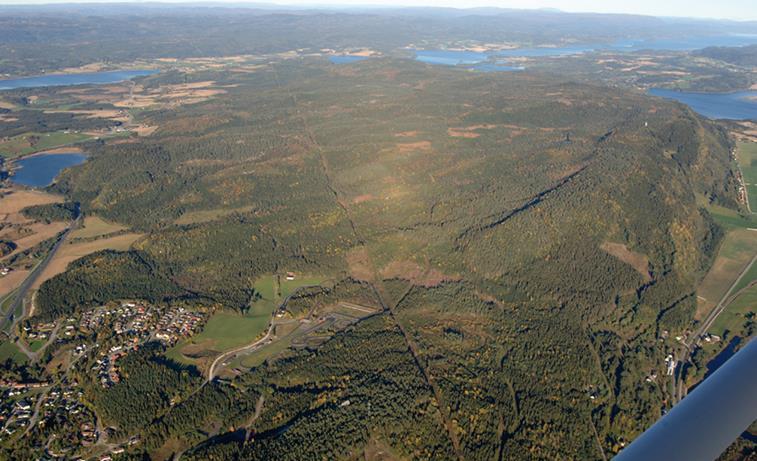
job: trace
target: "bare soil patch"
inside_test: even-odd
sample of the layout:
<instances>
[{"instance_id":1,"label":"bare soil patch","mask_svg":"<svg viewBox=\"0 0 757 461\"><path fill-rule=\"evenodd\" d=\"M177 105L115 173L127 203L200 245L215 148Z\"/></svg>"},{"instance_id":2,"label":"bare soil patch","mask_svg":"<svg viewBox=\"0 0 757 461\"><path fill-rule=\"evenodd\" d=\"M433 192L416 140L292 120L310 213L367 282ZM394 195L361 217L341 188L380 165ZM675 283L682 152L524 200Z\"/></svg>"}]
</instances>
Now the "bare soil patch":
<instances>
[{"instance_id":1,"label":"bare soil patch","mask_svg":"<svg viewBox=\"0 0 757 461\"><path fill-rule=\"evenodd\" d=\"M44 241L53 237L67 228L68 224L64 222L53 222L49 224L43 223L35 223L26 227L30 232L24 237L14 240L17 246L15 250L8 255L6 255L4 259L33 247Z\"/></svg>"},{"instance_id":2,"label":"bare soil patch","mask_svg":"<svg viewBox=\"0 0 757 461\"><path fill-rule=\"evenodd\" d=\"M357 280L366 281L374 281L374 275L371 267L369 254L366 248L361 246L362 247L356 247L350 250L346 255L346 259L349 269L350 275Z\"/></svg>"},{"instance_id":3,"label":"bare soil patch","mask_svg":"<svg viewBox=\"0 0 757 461\"><path fill-rule=\"evenodd\" d=\"M380 275L385 279L392 279L397 278L407 280L416 285L427 287L432 287L440 285L441 283L460 280L459 276L445 274L436 269L427 269L415 262L407 260L396 260L391 262L381 270Z\"/></svg>"},{"instance_id":4,"label":"bare soil patch","mask_svg":"<svg viewBox=\"0 0 757 461\"><path fill-rule=\"evenodd\" d=\"M2 213L9 214L17 213L24 208L31 206L63 202L63 197L38 191L24 190L18 190L6 195L0 199L0 209Z\"/></svg>"},{"instance_id":5,"label":"bare soil patch","mask_svg":"<svg viewBox=\"0 0 757 461\"><path fill-rule=\"evenodd\" d=\"M481 135L473 131L469 131L464 129L452 128L448 128L447 131L448 135L452 137L473 138L477 138Z\"/></svg>"},{"instance_id":6,"label":"bare soil patch","mask_svg":"<svg viewBox=\"0 0 757 461\"><path fill-rule=\"evenodd\" d=\"M376 198L371 194L364 194L354 197L352 200L352 204L357 204L362 203L368 201L374 200Z\"/></svg>"},{"instance_id":7,"label":"bare soil patch","mask_svg":"<svg viewBox=\"0 0 757 461\"><path fill-rule=\"evenodd\" d=\"M51 155L57 154L80 153L85 153L81 148L74 146L69 147L61 147L48 150L39 152L32 155Z\"/></svg>"},{"instance_id":8,"label":"bare soil patch","mask_svg":"<svg viewBox=\"0 0 757 461\"><path fill-rule=\"evenodd\" d=\"M418 151L431 151L431 141L417 141L419 142L405 143L398 143L396 146L400 153L408 153Z\"/></svg>"},{"instance_id":9,"label":"bare soil patch","mask_svg":"<svg viewBox=\"0 0 757 461\"><path fill-rule=\"evenodd\" d=\"M84 220L83 226L71 233L71 239L90 238L109 234L122 231L126 229L125 227L118 224L107 221L97 216L93 215L91 216L87 216Z\"/></svg>"},{"instance_id":10,"label":"bare soil patch","mask_svg":"<svg viewBox=\"0 0 757 461\"><path fill-rule=\"evenodd\" d=\"M14 270L4 277L0 277L0 296L3 296L9 293L18 287L28 275L31 272L27 270Z\"/></svg>"},{"instance_id":11,"label":"bare soil patch","mask_svg":"<svg viewBox=\"0 0 757 461\"><path fill-rule=\"evenodd\" d=\"M630 250L624 244L608 242L603 242L600 246L601 249L625 263L631 266L644 277L645 281L650 282L652 278L648 270L649 264L647 256Z\"/></svg>"}]
</instances>

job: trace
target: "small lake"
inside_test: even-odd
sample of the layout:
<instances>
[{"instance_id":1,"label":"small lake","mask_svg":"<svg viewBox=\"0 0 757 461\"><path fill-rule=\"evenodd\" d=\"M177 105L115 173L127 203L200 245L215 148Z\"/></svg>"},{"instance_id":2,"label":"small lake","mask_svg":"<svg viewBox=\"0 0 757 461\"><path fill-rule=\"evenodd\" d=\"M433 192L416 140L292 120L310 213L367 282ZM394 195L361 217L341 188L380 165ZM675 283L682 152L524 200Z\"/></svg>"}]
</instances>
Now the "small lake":
<instances>
[{"instance_id":1,"label":"small lake","mask_svg":"<svg viewBox=\"0 0 757 461\"><path fill-rule=\"evenodd\" d=\"M329 59L331 63L338 64L347 64L362 61L368 59L368 56L345 55L338 55L334 56L330 56Z\"/></svg>"},{"instance_id":2,"label":"small lake","mask_svg":"<svg viewBox=\"0 0 757 461\"><path fill-rule=\"evenodd\" d=\"M12 176L10 177L12 182L26 186L33 187L45 187L51 184L63 169L81 164L86 160L86 156L79 153L62 153L60 154L48 154L36 155L13 161L15 168Z\"/></svg>"},{"instance_id":3,"label":"small lake","mask_svg":"<svg viewBox=\"0 0 757 461\"><path fill-rule=\"evenodd\" d=\"M687 105L700 114L712 119L757 120L757 91L744 91L729 93L708 93L682 92L673 90L653 88L649 90L648 94L678 101Z\"/></svg>"},{"instance_id":4,"label":"small lake","mask_svg":"<svg viewBox=\"0 0 757 461\"><path fill-rule=\"evenodd\" d=\"M67 74L56 74L44 75L14 79L0 80L0 90L6 90L22 88L31 88L51 86L60 86L90 84L104 84L122 82L137 77L151 75L157 73L157 70L131 70L113 71Z\"/></svg>"}]
</instances>

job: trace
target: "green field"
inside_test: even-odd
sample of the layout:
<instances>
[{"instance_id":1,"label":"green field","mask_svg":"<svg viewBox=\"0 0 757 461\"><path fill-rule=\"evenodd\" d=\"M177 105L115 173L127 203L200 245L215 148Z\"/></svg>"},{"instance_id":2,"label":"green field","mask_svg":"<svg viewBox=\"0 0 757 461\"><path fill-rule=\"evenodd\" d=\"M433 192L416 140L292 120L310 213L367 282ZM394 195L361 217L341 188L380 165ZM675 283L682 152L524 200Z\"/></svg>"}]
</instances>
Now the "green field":
<instances>
[{"instance_id":1,"label":"green field","mask_svg":"<svg viewBox=\"0 0 757 461\"><path fill-rule=\"evenodd\" d=\"M0 345L0 363L4 363L6 360L11 359L17 363L22 363L26 362L27 358L18 348L15 344L9 341L3 341Z\"/></svg>"},{"instance_id":2,"label":"green field","mask_svg":"<svg viewBox=\"0 0 757 461\"><path fill-rule=\"evenodd\" d=\"M244 314L227 310L216 312L208 321L202 332L189 340L179 342L166 353L168 357L185 363L189 360L180 352L185 348L194 346L193 349L202 349L216 354L240 347L252 342L257 338L264 334L272 318L273 313L284 299L298 287L319 284L324 278L312 277L305 277L279 284L276 276L269 275L258 279L253 286L262 297L255 301L249 311ZM188 363L196 363L191 358Z\"/></svg>"},{"instance_id":3,"label":"green field","mask_svg":"<svg viewBox=\"0 0 757 461\"><path fill-rule=\"evenodd\" d=\"M726 236L721 246L717 256L710 270L697 289L697 295L705 299L700 299L697 312L697 318L703 318L710 311L725 294L735 280L754 255L757 248L757 232L744 229L732 229ZM745 285L750 280L748 274L741 280Z\"/></svg>"},{"instance_id":4,"label":"green field","mask_svg":"<svg viewBox=\"0 0 757 461\"><path fill-rule=\"evenodd\" d=\"M746 319L745 315L750 312L754 313L757 309L757 285L746 290L731 303L720 315L709 329L709 333L723 336L725 331L736 332L740 331Z\"/></svg>"},{"instance_id":5,"label":"green field","mask_svg":"<svg viewBox=\"0 0 757 461\"><path fill-rule=\"evenodd\" d=\"M77 133L51 132L53 133L31 133L12 137L6 141L0 142L0 155L7 158L14 158L20 156L53 148L73 144L91 138L91 136L85 134ZM29 139L30 136L37 136L38 140L32 145Z\"/></svg>"},{"instance_id":6,"label":"green field","mask_svg":"<svg viewBox=\"0 0 757 461\"><path fill-rule=\"evenodd\" d=\"M737 145L737 159L746 184L748 199L753 212L757 206L757 143L749 142L739 142Z\"/></svg>"},{"instance_id":7,"label":"green field","mask_svg":"<svg viewBox=\"0 0 757 461\"><path fill-rule=\"evenodd\" d=\"M289 281L282 278L280 285L280 298L284 299L290 295L298 288L305 286L314 286L319 285L325 280L321 277L297 277L295 280Z\"/></svg>"},{"instance_id":8,"label":"green field","mask_svg":"<svg viewBox=\"0 0 757 461\"><path fill-rule=\"evenodd\" d=\"M746 273L735 287L733 293L737 293L740 290L744 288L757 279L757 261Z\"/></svg>"},{"instance_id":9,"label":"green field","mask_svg":"<svg viewBox=\"0 0 757 461\"><path fill-rule=\"evenodd\" d=\"M46 342L45 340L35 340L29 343L29 348L32 352L36 352L40 350Z\"/></svg>"},{"instance_id":10,"label":"green field","mask_svg":"<svg viewBox=\"0 0 757 461\"><path fill-rule=\"evenodd\" d=\"M757 228L757 215L743 215L735 210L714 204L708 204L703 196L698 196L698 202L699 206L704 207L712 216L717 223L728 230L742 228Z\"/></svg>"},{"instance_id":11,"label":"green field","mask_svg":"<svg viewBox=\"0 0 757 461\"><path fill-rule=\"evenodd\" d=\"M272 310L262 306L254 306L249 313L244 315L228 311L218 312L212 316L201 333L193 338L191 342L198 344L207 342L209 347L218 351L226 351L253 341L257 337L263 333L270 322Z\"/></svg>"}]
</instances>

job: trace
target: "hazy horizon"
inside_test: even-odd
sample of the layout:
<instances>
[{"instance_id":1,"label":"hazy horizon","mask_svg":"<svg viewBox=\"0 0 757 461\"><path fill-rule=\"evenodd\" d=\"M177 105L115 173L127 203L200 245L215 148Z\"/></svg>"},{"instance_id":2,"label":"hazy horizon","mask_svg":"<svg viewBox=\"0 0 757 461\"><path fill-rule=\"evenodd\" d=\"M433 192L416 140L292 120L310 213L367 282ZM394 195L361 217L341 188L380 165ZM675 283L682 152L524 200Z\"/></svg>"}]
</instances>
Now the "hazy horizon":
<instances>
[{"instance_id":1,"label":"hazy horizon","mask_svg":"<svg viewBox=\"0 0 757 461\"><path fill-rule=\"evenodd\" d=\"M363 7L369 8L386 7L410 8L415 7L441 7L461 9L468 9L484 7L529 10L553 9L568 13L636 14L649 16L742 21L757 21L757 8L748 0L729 0L716 3L708 2L689 2L685 0L677 0L662 2L650 0L640 0L632 3L621 0L610 0L602 2L583 0L542 0L537 3L526 0L477 0L462 2L458 0L415 0L406 3L400 0L378 1L346 0L330 0L325 2L317 0L281 0L273 2L238 1L230 0L219 2L172 0L151 1L147 0L133 0L122 2L106 0L0 0L0 6L20 5L73 4L141 3L194 4L208 5L214 3L221 5L235 4L255 6L260 5L331 9L329 8Z\"/></svg>"}]
</instances>

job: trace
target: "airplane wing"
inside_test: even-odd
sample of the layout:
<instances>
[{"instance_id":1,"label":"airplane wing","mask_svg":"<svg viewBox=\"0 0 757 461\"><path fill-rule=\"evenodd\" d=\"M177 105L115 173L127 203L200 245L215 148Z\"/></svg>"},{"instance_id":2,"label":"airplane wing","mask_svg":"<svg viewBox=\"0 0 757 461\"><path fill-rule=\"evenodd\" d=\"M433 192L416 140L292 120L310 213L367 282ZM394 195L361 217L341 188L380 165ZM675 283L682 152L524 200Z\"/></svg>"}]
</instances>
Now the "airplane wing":
<instances>
[{"instance_id":1,"label":"airplane wing","mask_svg":"<svg viewBox=\"0 0 757 461\"><path fill-rule=\"evenodd\" d=\"M757 419L757 340L752 340L691 392L658 421L615 457L616 461L658 460L673 461L713 461Z\"/></svg>"}]
</instances>

